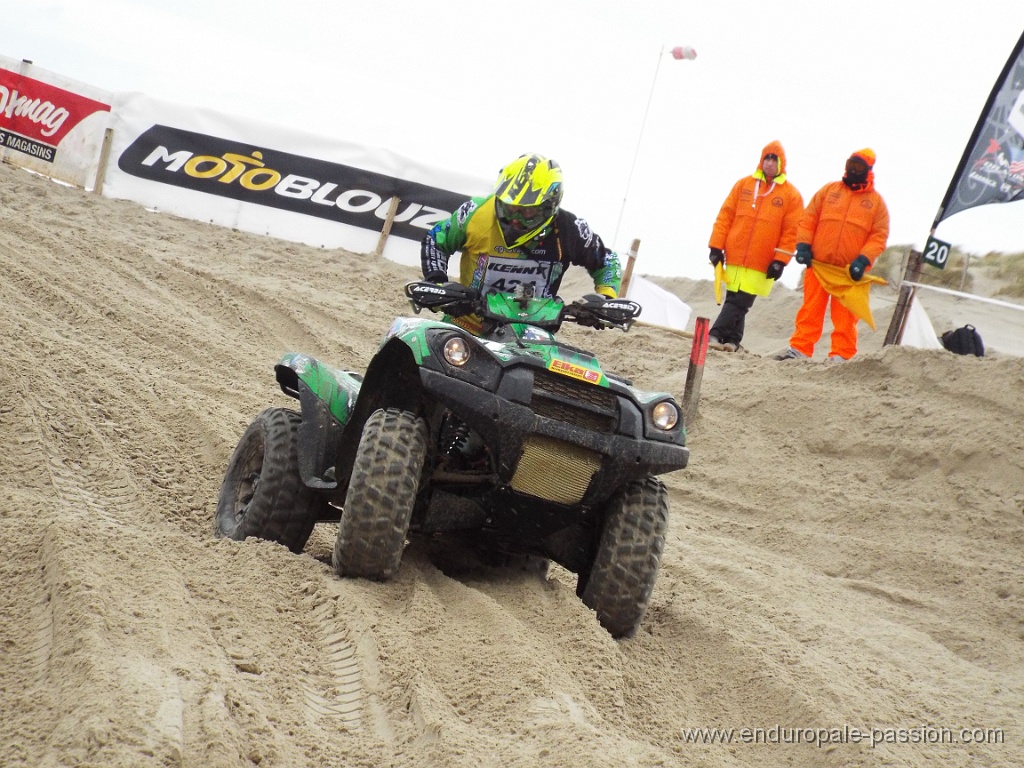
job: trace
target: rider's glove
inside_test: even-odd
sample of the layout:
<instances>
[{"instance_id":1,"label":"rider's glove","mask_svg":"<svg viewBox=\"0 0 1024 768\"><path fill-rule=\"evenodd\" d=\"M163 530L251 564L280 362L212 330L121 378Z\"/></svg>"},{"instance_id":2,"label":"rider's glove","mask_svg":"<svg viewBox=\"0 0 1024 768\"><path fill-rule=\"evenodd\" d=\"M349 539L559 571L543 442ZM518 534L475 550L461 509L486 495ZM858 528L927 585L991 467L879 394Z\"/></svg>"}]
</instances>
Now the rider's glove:
<instances>
[{"instance_id":1,"label":"rider's glove","mask_svg":"<svg viewBox=\"0 0 1024 768\"><path fill-rule=\"evenodd\" d=\"M424 279L425 281L437 284L442 284L448 282L448 274L438 271L433 271L424 275Z\"/></svg>"},{"instance_id":2,"label":"rider's glove","mask_svg":"<svg viewBox=\"0 0 1024 768\"><path fill-rule=\"evenodd\" d=\"M724 261L725 257L724 250L717 248L710 248L709 259L712 266L715 266Z\"/></svg>"}]
</instances>

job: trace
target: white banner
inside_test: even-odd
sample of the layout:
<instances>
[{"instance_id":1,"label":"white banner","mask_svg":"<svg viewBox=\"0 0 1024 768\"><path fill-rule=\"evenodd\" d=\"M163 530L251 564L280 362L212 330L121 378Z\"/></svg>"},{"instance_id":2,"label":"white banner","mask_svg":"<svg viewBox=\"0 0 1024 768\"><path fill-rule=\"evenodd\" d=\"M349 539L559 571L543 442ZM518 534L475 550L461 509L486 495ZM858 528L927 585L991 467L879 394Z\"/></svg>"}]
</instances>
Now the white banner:
<instances>
[{"instance_id":1,"label":"white banner","mask_svg":"<svg viewBox=\"0 0 1024 768\"><path fill-rule=\"evenodd\" d=\"M383 255L406 265L419 265L419 243L428 230L471 196L488 193L493 182L424 166L385 150L366 147L214 112L152 99L141 94L116 94L112 122L114 136L103 189L104 196L128 199L176 215L327 248L344 248L361 254L375 250L393 197L400 201Z\"/></svg>"}]
</instances>

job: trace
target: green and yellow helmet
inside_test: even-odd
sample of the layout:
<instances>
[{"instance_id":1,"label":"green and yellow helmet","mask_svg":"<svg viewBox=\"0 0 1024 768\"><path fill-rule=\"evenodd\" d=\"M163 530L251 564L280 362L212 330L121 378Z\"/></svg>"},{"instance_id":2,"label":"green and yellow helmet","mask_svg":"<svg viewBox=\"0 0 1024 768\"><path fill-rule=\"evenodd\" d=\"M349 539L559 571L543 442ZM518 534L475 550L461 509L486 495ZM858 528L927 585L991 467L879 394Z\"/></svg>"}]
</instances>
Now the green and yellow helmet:
<instances>
[{"instance_id":1,"label":"green and yellow helmet","mask_svg":"<svg viewBox=\"0 0 1024 768\"><path fill-rule=\"evenodd\" d=\"M527 154L521 156L501 170L494 191L496 216L507 247L516 247L526 243L543 233L557 214L563 191L561 170L557 162L536 154Z\"/></svg>"}]
</instances>

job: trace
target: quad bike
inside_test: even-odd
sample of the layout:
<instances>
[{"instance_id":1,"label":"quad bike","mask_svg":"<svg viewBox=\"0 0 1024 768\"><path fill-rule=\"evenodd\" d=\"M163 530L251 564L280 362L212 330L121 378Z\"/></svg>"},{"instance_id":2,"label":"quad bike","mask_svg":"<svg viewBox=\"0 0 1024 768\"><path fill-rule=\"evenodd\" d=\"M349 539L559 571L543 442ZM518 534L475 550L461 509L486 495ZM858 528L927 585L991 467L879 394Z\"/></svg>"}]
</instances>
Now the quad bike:
<instances>
[{"instance_id":1,"label":"quad bike","mask_svg":"<svg viewBox=\"0 0 1024 768\"><path fill-rule=\"evenodd\" d=\"M645 612L659 568L668 522L668 492L657 476L688 465L682 410L670 394L645 392L602 368L594 354L558 341L554 334L564 322L627 331L641 310L635 302L590 295L567 305L560 298L536 298L525 291L483 294L456 283L410 282L404 289L417 316L423 308L444 314L441 318L400 317L393 322L364 375L334 368L303 354L287 353L274 369L282 392L299 400L300 411L274 407L262 412L245 431L229 462L216 509L215 533L238 541L250 536L272 540L301 553L317 521L339 522L332 566L338 575L386 580L397 574L408 536L455 537L489 551L552 561L577 574L577 593L614 638L634 635Z\"/></svg>"}]
</instances>

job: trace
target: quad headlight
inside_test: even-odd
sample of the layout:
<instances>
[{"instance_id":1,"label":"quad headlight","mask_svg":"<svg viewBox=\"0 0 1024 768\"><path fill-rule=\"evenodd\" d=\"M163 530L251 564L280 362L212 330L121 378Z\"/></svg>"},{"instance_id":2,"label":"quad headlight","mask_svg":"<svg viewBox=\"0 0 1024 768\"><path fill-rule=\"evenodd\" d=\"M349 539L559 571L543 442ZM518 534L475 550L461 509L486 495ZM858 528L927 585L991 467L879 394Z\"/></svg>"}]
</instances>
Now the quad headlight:
<instances>
[{"instance_id":1,"label":"quad headlight","mask_svg":"<svg viewBox=\"0 0 1024 768\"><path fill-rule=\"evenodd\" d=\"M470 346L462 336L455 335L451 337L444 343L442 351L445 359L449 364L458 367L464 366L470 359L471 355Z\"/></svg>"},{"instance_id":2,"label":"quad headlight","mask_svg":"<svg viewBox=\"0 0 1024 768\"><path fill-rule=\"evenodd\" d=\"M668 431L674 429L679 422L680 418L680 412L677 406L671 401L666 400L658 403L654 406L651 412L652 421L655 426L662 430Z\"/></svg>"}]
</instances>

